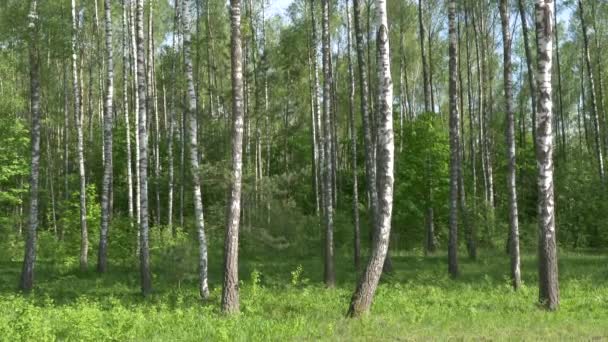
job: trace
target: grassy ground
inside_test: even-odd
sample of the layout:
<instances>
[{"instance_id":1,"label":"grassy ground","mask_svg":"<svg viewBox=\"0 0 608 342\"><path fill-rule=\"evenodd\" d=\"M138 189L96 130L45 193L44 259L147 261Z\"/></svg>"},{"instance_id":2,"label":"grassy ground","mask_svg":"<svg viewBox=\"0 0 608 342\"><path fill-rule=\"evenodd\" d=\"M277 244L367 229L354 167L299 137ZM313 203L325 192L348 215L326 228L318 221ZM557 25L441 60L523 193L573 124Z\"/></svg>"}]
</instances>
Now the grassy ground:
<instances>
[{"instance_id":1,"label":"grassy ground","mask_svg":"<svg viewBox=\"0 0 608 342\"><path fill-rule=\"evenodd\" d=\"M445 255L424 257L410 253L393 255L395 273L384 277L377 293L371 315L357 320L343 318L354 286L353 271L350 260L345 256L338 256L338 285L336 289L325 289L321 283L321 259L315 258L280 257L280 252L260 257L243 256L241 267L241 315L226 318L218 312L221 279L218 267L211 268L212 299L206 304L197 299L195 280L192 275L184 276L179 288L170 266L154 269L155 291L151 298L144 299L139 296L137 269L118 266L112 267L108 275L100 276L93 272L80 273L72 266L63 266L51 260L41 260L37 269L37 287L31 295L23 296L15 291L20 268L18 260L0 262L0 341L36 340L200 341L245 340L343 340L443 340L447 339L506 340L608 340L608 275L605 255L566 253L560 254L561 308L557 313L547 313L537 307L536 264L533 255L525 255L523 259L524 288L516 294L511 290L507 279L508 259L505 255L482 253L477 262L461 260L462 277L454 281L446 277Z\"/></svg>"}]
</instances>

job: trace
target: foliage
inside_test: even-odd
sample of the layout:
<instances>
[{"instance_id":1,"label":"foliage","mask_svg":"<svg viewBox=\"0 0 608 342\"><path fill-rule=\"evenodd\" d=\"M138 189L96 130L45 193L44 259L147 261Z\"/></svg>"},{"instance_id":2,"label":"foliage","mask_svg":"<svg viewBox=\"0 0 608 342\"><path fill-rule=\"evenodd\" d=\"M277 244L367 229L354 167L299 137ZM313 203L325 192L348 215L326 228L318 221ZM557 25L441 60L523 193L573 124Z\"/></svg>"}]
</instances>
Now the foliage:
<instances>
[{"instance_id":1,"label":"foliage","mask_svg":"<svg viewBox=\"0 0 608 342\"><path fill-rule=\"evenodd\" d=\"M569 253L561 253L561 288L565 299L559 312L549 313L534 306L537 296L535 258L530 254L525 254L523 260L524 287L517 294L511 290L508 280L508 260L501 255L485 251L480 256L480 262L463 261L464 276L456 281L449 279L443 269L443 255L424 257L417 253L394 253L395 273L384 278L378 290L373 309L373 315L357 320L345 319L344 313L354 282L353 267L344 266L346 272L339 272L338 288L332 290L323 288L319 257L277 258L274 252L261 250L257 255L243 255L240 274L249 275L241 284L242 313L234 317L224 317L217 308L220 299L219 270L213 270L211 275L212 295L210 302L200 303L192 270L178 289L170 276L173 266L171 262L155 264L155 293L146 301L136 292L139 272L131 266L119 266L111 262L114 271L104 276L76 271L78 265L50 264L45 257L38 265L38 286L30 296L14 293L20 263L3 260L0 267L0 341L31 340L101 341L106 340L192 341L197 340L230 341L261 340L353 340L403 339L424 340L464 339L533 340L543 339L576 340L600 339L607 334L605 301L608 296L608 288L601 281L604 255ZM184 246L182 236L175 239L165 236L165 246ZM338 265L349 265L349 261L339 254ZM221 257L217 250L210 257L216 261ZM154 250L155 257L165 256L158 250Z\"/></svg>"}]
</instances>

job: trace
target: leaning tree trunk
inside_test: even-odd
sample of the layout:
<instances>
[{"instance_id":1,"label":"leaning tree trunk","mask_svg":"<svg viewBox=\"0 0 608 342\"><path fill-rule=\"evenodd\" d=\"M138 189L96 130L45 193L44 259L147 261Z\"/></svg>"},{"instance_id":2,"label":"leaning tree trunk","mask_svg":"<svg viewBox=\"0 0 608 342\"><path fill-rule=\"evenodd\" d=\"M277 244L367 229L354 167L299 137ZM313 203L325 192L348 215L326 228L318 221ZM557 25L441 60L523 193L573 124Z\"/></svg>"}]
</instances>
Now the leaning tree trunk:
<instances>
[{"instance_id":1,"label":"leaning tree trunk","mask_svg":"<svg viewBox=\"0 0 608 342\"><path fill-rule=\"evenodd\" d=\"M351 146L352 169L353 175L353 196L352 203L354 230L354 265L357 272L360 268L360 228L358 204L359 200L358 197L357 154L357 134L354 117L355 78L352 63L351 52L352 48L351 19L348 1L345 5L346 6L347 22L347 48L346 52L348 64L348 70L349 84L348 88L349 98L349 123ZM401 115L401 120L403 116Z\"/></svg>"},{"instance_id":2,"label":"leaning tree trunk","mask_svg":"<svg viewBox=\"0 0 608 342\"><path fill-rule=\"evenodd\" d=\"M332 178L333 172L332 152L331 97L331 87L332 83L331 68L329 18L329 0L322 0L322 37L323 71L324 78L323 87L323 117L324 121L323 138L325 158L323 174L324 180L324 186L323 190L324 194L325 234L324 282L327 287L335 287L334 245L333 238L334 223L333 188Z\"/></svg>"},{"instance_id":3,"label":"leaning tree trunk","mask_svg":"<svg viewBox=\"0 0 608 342\"><path fill-rule=\"evenodd\" d=\"M84 142L82 122L81 101L81 90L79 84L78 68L77 45L77 36L78 32L77 15L75 0L71 0L72 26L72 39L71 39L73 78L74 104L75 123L77 131L77 146L80 186L80 215L81 235L80 266L81 270L86 270L88 262L88 241L87 218L86 195L86 180L84 158Z\"/></svg>"},{"instance_id":4,"label":"leaning tree trunk","mask_svg":"<svg viewBox=\"0 0 608 342\"><path fill-rule=\"evenodd\" d=\"M30 190L29 218L22 271L19 286L22 291L29 291L32 289L34 280L34 270L36 255L36 237L38 225L38 207L39 201L38 197L39 181L40 157L40 73L38 55L38 23L37 0L32 0L28 17L30 34L29 40L30 84L30 100L32 120L31 139L31 151Z\"/></svg>"},{"instance_id":5,"label":"leaning tree trunk","mask_svg":"<svg viewBox=\"0 0 608 342\"><path fill-rule=\"evenodd\" d=\"M559 296L557 254L555 222L554 192L553 171L553 140L552 83L552 45L554 24L552 13L554 9L553 0L536 0L536 24L538 60L537 77L538 100L537 109L538 116L537 147L536 154L539 171L538 178L539 240L539 300L547 310L556 310L559 305Z\"/></svg>"},{"instance_id":6,"label":"leaning tree trunk","mask_svg":"<svg viewBox=\"0 0 608 342\"><path fill-rule=\"evenodd\" d=\"M187 107L190 161L190 168L192 180L195 221L199 243L199 293L202 299L208 299L209 295L208 280L208 256L206 235L204 225L202 194L199 165L196 111L196 100L191 52L192 15L189 11L193 4L192 0L186 0L183 4L183 45L185 68L185 74L187 82Z\"/></svg>"},{"instance_id":7,"label":"leaning tree trunk","mask_svg":"<svg viewBox=\"0 0 608 342\"><path fill-rule=\"evenodd\" d=\"M393 194L394 150L393 117L392 105L393 101L393 91L390 67L390 55L387 13L385 0L378 0L376 9L379 22L376 43L377 41L379 93L378 113L379 113L377 162L378 172L378 206L377 227L374 231L374 236L372 250L369 262L363 274L359 280L357 288L353 295L347 315L351 317L358 316L369 311L382 271L383 266L388 250L391 225Z\"/></svg>"},{"instance_id":8,"label":"leaning tree trunk","mask_svg":"<svg viewBox=\"0 0 608 342\"><path fill-rule=\"evenodd\" d=\"M521 284L519 240L518 213L516 185L516 158L515 129L515 119L512 96L512 74L511 51L512 42L510 30L509 0L500 0L500 13L502 25L503 48L504 88L505 99L506 129L507 161L508 165L507 176L507 189L509 204L509 251L511 259L511 279L514 290L518 290Z\"/></svg>"},{"instance_id":9,"label":"leaning tree trunk","mask_svg":"<svg viewBox=\"0 0 608 342\"><path fill-rule=\"evenodd\" d=\"M112 181L112 146L113 106L114 80L112 36L111 0L104 0L105 20L105 36L107 65L106 84L106 95L104 105L103 123L104 145L104 165L102 185L101 208L101 221L97 271L103 274L107 269L108 232L110 223L110 210L111 212L110 200Z\"/></svg>"},{"instance_id":10,"label":"leaning tree trunk","mask_svg":"<svg viewBox=\"0 0 608 342\"><path fill-rule=\"evenodd\" d=\"M231 10L231 51L233 108L232 157L232 182L224 247L224 279L222 295L222 311L228 313L235 313L239 312L238 246L241 205L242 163L243 127L244 123L243 102L243 76L241 34L241 0L231 0L230 4Z\"/></svg>"},{"instance_id":11,"label":"leaning tree trunk","mask_svg":"<svg viewBox=\"0 0 608 342\"><path fill-rule=\"evenodd\" d=\"M140 191L139 201L140 205L140 223L139 228L140 234L139 238L140 252L140 264L141 286L142 293L145 297L150 294L152 290L152 280L150 266L149 235L148 194L148 178L147 119L147 110L146 101L147 97L146 88L145 52L144 17L144 0L137 0L136 7L136 43L138 92L139 96L139 118L138 127L140 143L139 144L139 158L138 162L139 174L139 179L138 184Z\"/></svg>"},{"instance_id":12,"label":"leaning tree trunk","mask_svg":"<svg viewBox=\"0 0 608 342\"><path fill-rule=\"evenodd\" d=\"M455 20L456 16L456 5L455 0L450 0L448 6L449 30L449 99L450 115L449 119L450 151L450 199L448 255L448 269L450 276L457 277L459 273L457 253L458 249L458 181L461 166L460 161L459 113L458 102L458 52L457 47L458 43L458 39Z\"/></svg>"},{"instance_id":13,"label":"leaning tree trunk","mask_svg":"<svg viewBox=\"0 0 608 342\"><path fill-rule=\"evenodd\" d=\"M579 11L583 36L584 52L590 90L591 107L594 133L595 149L596 157L598 161L598 170L600 179L603 183L605 179L605 174L601 138L601 132L599 122L598 107L597 105L595 83L591 64L588 40L587 29L585 21L584 10L583 5L581 0L578 1Z\"/></svg>"}]
</instances>

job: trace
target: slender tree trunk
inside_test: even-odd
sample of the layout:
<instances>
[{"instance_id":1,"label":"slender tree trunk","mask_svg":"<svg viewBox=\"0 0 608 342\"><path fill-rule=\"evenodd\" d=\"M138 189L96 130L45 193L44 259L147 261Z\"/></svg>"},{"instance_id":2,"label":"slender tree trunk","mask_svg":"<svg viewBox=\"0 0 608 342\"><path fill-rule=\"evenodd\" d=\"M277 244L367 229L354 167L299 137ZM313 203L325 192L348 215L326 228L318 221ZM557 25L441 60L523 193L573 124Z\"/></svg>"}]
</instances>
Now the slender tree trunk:
<instances>
[{"instance_id":1,"label":"slender tree trunk","mask_svg":"<svg viewBox=\"0 0 608 342\"><path fill-rule=\"evenodd\" d=\"M143 296L148 296L152 290L152 279L150 267L149 234L148 193L148 179L147 118L147 100L145 71L145 46L144 23L144 0L137 0L136 5L136 33L137 77L138 82L137 85L140 101L139 102L139 115L138 128L140 140L138 165L139 169L139 180L138 184L140 191L140 209L139 213L140 219L139 229L140 233L140 260L141 288Z\"/></svg>"},{"instance_id":2,"label":"slender tree trunk","mask_svg":"<svg viewBox=\"0 0 608 342\"><path fill-rule=\"evenodd\" d=\"M369 311L382 271L384 263L388 250L391 225L393 196L394 148L393 119L392 105L393 101L393 91L390 67L390 59L389 36L386 4L385 0L378 0L376 5L377 17L379 21L377 36L378 73L380 101L378 105L379 113L378 140L378 195L379 201L377 221L377 229L375 229L371 255L367 267L359 280L357 288L353 295L347 315L351 317L359 316L364 313Z\"/></svg>"},{"instance_id":3,"label":"slender tree trunk","mask_svg":"<svg viewBox=\"0 0 608 342\"><path fill-rule=\"evenodd\" d=\"M191 52L192 13L189 12L192 5L192 0L185 0L183 4L183 12L182 16L183 24L183 46L185 70L185 75L187 82L187 112L188 120L189 150L190 168L192 180L195 221L196 228L198 233L199 247L199 293L202 299L206 300L209 296L208 279L208 267L207 244L206 235L204 225L203 206L199 164L197 132L196 107L196 100Z\"/></svg>"},{"instance_id":4,"label":"slender tree trunk","mask_svg":"<svg viewBox=\"0 0 608 342\"><path fill-rule=\"evenodd\" d=\"M476 206L477 200L477 172L476 163L477 157L475 149L475 133L474 128L475 122L474 118L473 105L472 84L473 80L470 53L470 39L468 18L469 10L468 5L465 9L466 50L467 88L467 98L469 117L469 156L471 171L472 201L472 217L477 217L477 210ZM477 256L475 226L475 220L471 220L471 222L466 233L466 239L468 255L472 259L476 259Z\"/></svg>"},{"instance_id":5,"label":"slender tree trunk","mask_svg":"<svg viewBox=\"0 0 608 342\"><path fill-rule=\"evenodd\" d=\"M56 208L56 202L53 172L54 174L54 161L51 157L52 150L52 146L50 142L50 138L52 127L47 129L46 136L47 153L46 154L47 172L46 179L49 184L49 189L51 200L51 218L53 231L56 239L58 237L57 221ZM50 119L49 111L47 109L47 119Z\"/></svg>"},{"instance_id":6,"label":"slender tree trunk","mask_svg":"<svg viewBox=\"0 0 608 342\"><path fill-rule=\"evenodd\" d=\"M508 165L507 176L507 189L509 204L509 224L510 228L509 237L509 248L511 260L511 279L514 290L518 290L521 284L520 258L519 249L519 238L518 215L516 177L516 155L515 136L515 116L513 107L512 92L512 74L511 51L512 42L510 30L509 0L501 0L499 5L502 25L503 48L504 88L505 99L506 129L507 161Z\"/></svg>"},{"instance_id":7,"label":"slender tree trunk","mask_svg":"<svg viewBox=\"0 0 608 342\"><path fill-rule=\"evenodd\" d=\"M553 118L552 105L552 85L551 81L552 75L552 45L554 24L552 15L554 8L553 0L536 0L536 24L538 61L537 78L538 100L537 111L538 115L537 148L536 152L539 169L538 179L539 211L539 300L547 310L557 310L559 303L558 269L557 258L557 243L555 225L554 190L553 173L553 141L552 122ZM581 1L578 6L582 9Z\"/></svg>"},{"instance_id":8,"label":"slender tree trunk","mask_svg":"<svg viewBox=\"0 0 608 342\"><path fill-rule=\"evenodd\" d=\"M32 289L34 280L34 269L36 257L36 237L38 225L38 212L39 200L38 196L39 182L40 156L40 77L38 49L38 23L37 0L32 0L30 4L30 10L28 16L30 34L29 41L30 85L30 99L32 123L31 136L31 160L30 181L29 220L28 224L23 263L19 286L21 290L28 292Z\"/></svg>"},{"instance_id":9,"label":"slender tree trunk","mask_svg":"<svg viewBox=\"0 0 608 342\"><path fill-rule=\"evenodd\" d=\"M108 234L110 222L110 198L112 182L112 149L113 107L114 79L113 54L112 37L111 0L104 0L105 22L105 31L107 67L106 86L106 94L104 104L104 133L104 166L102 186L101 207L101 219L100 236L98 258L97 271L104 274L107 270L107 262Z\"/></svg>"},{"instance_id":10,"label":"slender tree trunk","mask_svg":"<svg viewBox=\"0 0 608 342\"><path fill-rule=\"evenodd\" d=\"M351 146L352 169L353 175L353 196L352 203L354 230L354 265L357 272L360 268L360 229L358 203L359 203L358 194L358 178L357 173L358 169L357 164L357 134L354 117L355 78L352 63L351 52L352 48L351 19L348 1L345 5L346 9L347 33L347 48L346 52L348 65L348 70L349 84L348 88L349 96L349 123Z\"/></svg>"},{"instance_id":11,"label":"slender tree trunk","mask_svg":"<svg viewBox=\"0 0 608 342\"><path fill-rule=\"evenodd\" d=\"M81 270L86 270L88 262L88 241L87 218L86 195L86 182L84 156L84 144L81 107L81 90L79 86L77 50L77 36L78 32L77 17L77 10L75 4L75 0L72 0L71 4L72 18L72 57L73 77L74 99L75 122L76 124L78 144L77 145L80 183L80 214L81 236L80 266Z\"/></svg>"},{"instance_id":12,"label":"slender tree trunk","mask_svg":"<svg viewBox=\"0 0 608 342\"><path fill-rule=\"evenodd\" d=\"M559 105L559 117L561 133L562 156L565 161L567 157L566 132L566 128L565 127L566 123L564 115L563 102L562 84L561 65L560 61L559 38L559 32L557 18L557 0L554 0L554 10L555 40L555 46L556 66L558 82L558 92L557 96Z\"/></svg>"},{"instance_id":13,"label":"slender tree trunk","mask_svg":"<svg viewBox=\"0 0 608 342\"><path fill-rule=\"evenodd\" d=\"M321 207L320 194L319 162L320 160L319 151L317 119L318 107L318 90L313 80L312 64L317 62L311 57L312 51L312 47L309 46L309 54L308 58L309 64L309 78L311 98L311 126L312 156L312 167L311 171L313 184L312 185L312 189L314 193L315 201L315 214L319 216ZM264 173L260 172L260 176Z\"/></svg>"},{"instance_id":14,"label":"slender tree trunk","mask_svg":"<svg viewBox=\"0 0 608 342\"><path fill-rule=\"evenodd\" d=\"M529 34L527 17L524 2L524 0L518 0L518 7L522 24L522 31L524 40L524 44L526 59L527 73L527 77L528 83L530 90L530 96L532 115L532 131L533 143L536 150L536 125L537 121L536 118L537 114L536 95L536 87L535 74L533 68L532 56L531 51L529 40Z\"/></svg>"},{"instance_id":15,"label":"slender tree trunk","mask_svg":"<svg viewBox=\"0 0 608 342\"><path fill-rule=\"evenodd\" d=\"M578 1L579 11L583 36L584 52L590 90L590 95L592 116L594 132L595 149L596 157L598 161L598 170L600 179L603 183L605 180L605 174L601 133L599 122L598 105L597 107L595 81L593 75L590 56L588 40L587 27L585 22L585 18L583 4L581 0Z\"/></svg>"},{"instance_id":16,"label":"slender tree trunk","mask_svg":"<svg viewBox=\"0 0 608 342\"><path fill-rule=\"evenodd\" d=\"M137 5L136 0L132 0L131 5L131 33L132 55L133 64L132 67L133 70L134 102L135 122L137 126L135 130L135 143L136 177L137 182L135 194L136 217L137 227L137 248L136 255L140 256L141 246L140 244L141 240L140 232L141 234L141 187L140 183L141 179L139 163L140 159L140 148L142 144L140 142L140 131L139 127L140 117L140 101L144 101L145 97L140 100L140 94L138 90L140 81L139 68L138 48L137 43L136 18Z\"/></svg>"},{"instance_id":17,"label":"slender tree trunk","mask_svg":"<svg viewBox=\"0 0 608 342\"><path fill-rule=\"evenodd\" d=\"M317 188L318 192L315 197L317 197L321 208L320 212L324 213L325 207L323 188L323 170L325 163L325 148L323 140L320 108L319 99L319 79L318 75L317 50L318 43L317 37L314 0L310 0L311 18L311 56L313 72L313 91L314 123L316 135L318 162L316 166L317 177L318 184ZM270 161L270 156L268 153L267 157ZM267 121L269 113L267 113L266 115Z\"/></svg>"},{"instance_id":18,"label":"slender tree trunk","mask_svg":"<svg viewBox=\"0 0 608 342\"><path fill-rule=\"evenodd\" d=\"M323 63L323 73L324 77L323 88L323 106L324 136L323 140L325 153L324 174L324 187L323 191L325 195L324 205L325 207L325 250L324 277L325 285L329 287L335 287L334 247L333 236L334 224L333 189L332 178L333 172L332 151L331 89L332 81L331 68L329 18L329 0L322 0L322 41Z\"/></svg>"},{"instance_id":19,"label":"slender tree trunk","mask_svg":"<svg viewBox=\"0 0 608 342\"><path fill-rule=\"evenodd\" d=\"M368 79L364 49L362 29L361 26L361 9L360 0L353 0L354 26L358 65L360 101L364 139L364 147L366 179L366 187L369 199L368 203L370 214L370 220L369 235L373 236L376 224L378 197L376 178L376 164L374 156L374 145L372 132L373 126L369 112L368 85Z\"/></svg>"},{"instance_id":20,"label":"slender tree trunk","mask_svg":"<svg viewBox=\"0 0 608 342\"><path fill-rule=\"evenodd\" d=\"M231 0L230 4L231 14L231 50L233 109L232 156L232 182L230 195L228 216L224 247L224 279L222 295L222 311L226 313L239 313L238 247L241 201L242 165L243 123L244 119L243 108L243 76L241 34L241 0Z\"/></svg>"},{"instance_id":21,"label":"slender tree trunk","mask_svg":"<svg viewBox=\"0 0 608 342\"><path fill-rule=\"evenodd\" d=\"M127 164L127 185L128 207L128 216L131 221L134 213L133 194L132 158L131 143L131 127L129 109L129 102L128 91L129 79L128 75L129 71L128 67L129 65L129 36L127 18L127 0L123 0L122 28L123 40L122 52L123 54L123 107L125 121L126 131Z\"/></svg>"},{"instance_id":22,"label":"slender tree trunk","mask_svg":"<svg viewBox=\"0 0 608 342\"><path fill-rule=\"evenodd\" d=\"M423 22L423 15L422 0L418 0L418 5L419 32L421 57L423 76L424 107L425 112L431 112L430 101L430 93L428 79L427 60L425 52L425 28Z\"/></svg>"},{"instance_id":23,"label":"slender tree trunk","mask_svg":"<svg viewBox=\"0 0 608 342\"><path fill-rule=\"evenodd\" d=\"M174 142L175 124L177 100L176 81L176 73L178 53L178 42L180 4L180 0L174 0L175 11L173 33L173 51L174 55L172 60L171 71L171 100L169 118L167 155L169 167L168 168L168 206L167 210L168 220L168 226L172 233L172 236L175 237L177 233L176 227L173 223L174 186Z\"/></svg>"},{"instance_id":24,"label":"slender tree trunk","mask_svg":"<svg viewBox=\"0 0 608 342\"><path fill-rule=\"evenodd\" d=\"M458 40L456 26L456 5L455 0L449 0L448 5L449 31L449 95L450 99L449 103L450 111L449 125L450 145L450 196L449 231L448 254L448 269L450 276L455 277L459 275L457 254L458 250L458 187L460 168L459 118L458 97Z\"/></svg>"}]
</instances>

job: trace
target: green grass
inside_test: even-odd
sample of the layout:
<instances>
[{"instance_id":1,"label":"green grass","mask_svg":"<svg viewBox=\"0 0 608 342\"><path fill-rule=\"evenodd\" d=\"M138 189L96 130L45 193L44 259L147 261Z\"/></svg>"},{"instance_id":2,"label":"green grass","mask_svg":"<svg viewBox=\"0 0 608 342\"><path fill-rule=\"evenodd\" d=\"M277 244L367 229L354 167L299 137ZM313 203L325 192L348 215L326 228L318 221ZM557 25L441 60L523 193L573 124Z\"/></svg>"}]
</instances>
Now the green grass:
<instances>
[{"instance_id":1,"label":"green grass","mask_svg":"<svg viewBox=\"0 0 608 342\"><path fill-rule=\"evenodd\" d=\"M523 257L523 289L516 293L510 289L508 278L508 259L506 255L482 252L477 262L461 259L461 277L455 280L448 279L444 255L425 257L411 253L393 254L395 273L384 276L376 295L371 314L361 319L344 319L355 278L350 259L343 252L337 258L338 286L334 289L325 289L321 282L322 264L319 257L281 257L279 250L259 256L242 255L240 272L241 280L241 314L233 317L223 316L218 310L221 291L220 255L213 255L211 274L212 299L202 304L197 297L195 273L189 272L178 290L170 266L154 268L154 295L144 300L138 292L138 272L136 268L113 265L107 275L101 276L94 272L80 273L72 264L68 266L51 260L40 260L37 268L36 289L28 296L15 291L20 269L18 260L0 262L0 341L37 340L97 341L101 340L138 341L327 340L443 340L447 339L536 340L608 340L608 296L606 256L597 254L560 253L561 308L557 313L546 312L537 306L536 261L532 254ZM156 264L164 265L156 254Z\"/></svg>"}]
</instances>

